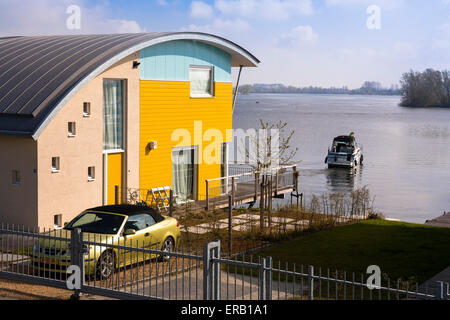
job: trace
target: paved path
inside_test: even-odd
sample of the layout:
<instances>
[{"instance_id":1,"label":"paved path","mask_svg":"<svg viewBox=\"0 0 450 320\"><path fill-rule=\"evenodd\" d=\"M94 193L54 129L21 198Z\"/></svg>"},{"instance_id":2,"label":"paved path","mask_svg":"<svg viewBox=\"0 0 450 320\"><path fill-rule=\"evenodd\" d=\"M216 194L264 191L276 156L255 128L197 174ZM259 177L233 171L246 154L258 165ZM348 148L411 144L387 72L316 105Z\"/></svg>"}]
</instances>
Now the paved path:
<instances>
[{"instance_id":1,"label":"paved path","mask_svg":"<svg viewBox=\"0 0 450 320\"><path fill-rule=\"evenodd\" d=\"M188 271L184 273L184 277L179 273L177 277L173 276L170 277L166 276L164 280L159 280L157 286L154 279L150 287L148 279L143 289L143 282L135 283L131 286L127 286L126 291L154 296L159 298L175 300L203 300L203 270L198 268L198 275L195 269L191 271L191 278ZM228 300L259 300L258 283L259 280L257 276L252 277L221 271L221 298ZM300 283L296 283L279 281L272 280L272 299L279 300L292 299L294 296L298 298L301 294L302 290ZM306 281L303 282L303 293L307 288ZM259 271L254 271L255 275Z\"/></svg>"},{"instance_id":2,"label":"paved path","mask_svg":"<svg viewBox=\"0 0 450 320\"><path fill-rule=\"evenodd\" d=\"M419 287L419 291L424 292L430 293L431 294L435 294L438 284L439 281L450 284L450 265L449 267L445 269L428 280L421 285Z\"/></svg>"}]
</instances>

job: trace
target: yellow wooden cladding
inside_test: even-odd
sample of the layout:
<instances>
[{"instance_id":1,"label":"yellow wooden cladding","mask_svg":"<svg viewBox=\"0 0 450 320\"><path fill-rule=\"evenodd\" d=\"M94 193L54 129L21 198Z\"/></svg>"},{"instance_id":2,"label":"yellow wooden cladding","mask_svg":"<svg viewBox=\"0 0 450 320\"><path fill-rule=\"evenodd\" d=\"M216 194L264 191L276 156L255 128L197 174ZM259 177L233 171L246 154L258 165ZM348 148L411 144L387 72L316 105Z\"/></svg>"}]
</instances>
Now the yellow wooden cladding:
<instances>
[{"instance_id":1,"label":"yellow wooden cladding","mask_svg":"<svg viewBox=\"0 0 450 320\"><path fill-rule=\"evenodd\" d=\"M172 141L172 134L177 129L184 129L190 132L190 140L181 145L190 146L198 145L199 156L202 160L198 165L197 195L200 200L205 198L206 190L205 180L220 177L221 173L220 161L208 165L203 159L205 150L215 156L210 145L214 142L214 138L209 141L203 140L205 132L211 129L219 130L223 138L223 142L230 142L229 136L227 139L227 129L232 129L232 83L215 83L214 91L215 95L213 98L190 98L190 82L178 81L141 81L140 95L140 188L144 189L172 185L172 149L180 144L181 140ZM152 141L157 141L157 146L156 150L150 150L147 145ZM196 137L194 131L194 124L197 124ZM201 127L199 131L199 123Z\"/></svg>"},{"instance_id":2,"label":"yellow wooden cladding","mask_svg":"<svg viewBox=\"0 0 450 320\"><path fill-rule=\"evenodd\" d=\"M118 153L116 154L108 154L107 157L107 204L110 205L115 204L115 185L119 186L119 194L121 193L123 182L122 172L123 160L123 153ZM119 201L120 203L120 196Z\"/></svg>"}]
</instances>

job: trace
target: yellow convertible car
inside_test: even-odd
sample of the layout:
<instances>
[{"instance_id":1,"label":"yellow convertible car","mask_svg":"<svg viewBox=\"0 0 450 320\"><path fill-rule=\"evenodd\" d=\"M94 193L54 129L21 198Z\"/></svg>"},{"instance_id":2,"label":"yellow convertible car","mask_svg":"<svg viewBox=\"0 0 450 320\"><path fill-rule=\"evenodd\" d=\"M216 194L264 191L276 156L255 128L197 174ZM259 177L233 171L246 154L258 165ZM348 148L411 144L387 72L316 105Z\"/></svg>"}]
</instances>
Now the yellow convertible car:
<instances>
[{"instance_id":1,"label":"yellow convertible car","mask_svg":"<svg viewBox=\"0 0 450 320\"><path fill-rule=\"evenodd\" d=\"M62 229L50 234L61 239L42 239L34 245L32 257L34 265L43 270L65 272L66 267L70 265L70 247L71 230L78 228L83 232L83 240L92 244L83 246L86 275L97 275L108 279L113 273L115 269L158 257L156 254L144 254L136 250L105 247L100 244L116 245L137 248L144 248L165 251L173 251L178 243L180 235L179 223L175 218L163 216L149 207L130 205L112 205L93 208L86 210L76 217Z\"/></svg>"}]
</instances>

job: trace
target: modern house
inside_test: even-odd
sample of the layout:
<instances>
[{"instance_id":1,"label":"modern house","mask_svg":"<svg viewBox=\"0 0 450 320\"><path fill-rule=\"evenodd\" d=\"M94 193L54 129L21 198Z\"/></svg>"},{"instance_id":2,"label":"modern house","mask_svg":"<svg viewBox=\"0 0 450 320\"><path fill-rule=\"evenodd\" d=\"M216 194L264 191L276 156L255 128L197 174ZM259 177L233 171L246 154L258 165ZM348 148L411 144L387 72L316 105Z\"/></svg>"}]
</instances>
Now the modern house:
<instances>
[{"instance_id":1,"label":"modern house","mask_svg":"<svg viewBox=\"0 0 450 320\"><path fill-rule=\"evenodd\" d=\"M232 128L233 90L231 67L256 67L259 62L251 53L230 41L210 34L187 32L167 33L17 37L0 39L0 223L4 223L51 228L60 226L87 208L114 202L114 188L119 185L122 198L128 189L148 189L170 185L179 199L199 199L206 180L226 175L227 143L232 140L226 130ZM216 161L205 161L203 156L209 152ZM220 142L219 155L216 148L211 148L212 141Z\"/></svg>"}]
</instances>

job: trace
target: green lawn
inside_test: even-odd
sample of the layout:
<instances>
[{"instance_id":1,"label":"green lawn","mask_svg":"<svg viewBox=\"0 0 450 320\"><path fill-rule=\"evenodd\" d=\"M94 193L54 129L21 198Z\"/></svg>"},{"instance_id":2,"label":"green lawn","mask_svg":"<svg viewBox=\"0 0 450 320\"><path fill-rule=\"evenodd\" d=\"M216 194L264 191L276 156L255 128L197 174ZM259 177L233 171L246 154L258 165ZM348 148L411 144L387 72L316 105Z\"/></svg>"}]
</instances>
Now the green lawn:
<instances>
[{"instance_id":1,"label":"green lawn","mask_svg":"<svg viewBox=\"0 0 450 320\"><path fill-rule=\"evenodd\" d=\"M302 263L306 269L308 265L313 265L317 271L320 266L325 274L327 269L354 272L358 275L365 274L368 265L377 265L381 267L381 272L386 274L392 279L400 278L406 280L413 276L420 284L427 280L450 265L450 228L441 228L416 224L378 220L368 220L361 222L311 234L278 244L259 253L262 256L272 256L274 268L278 266L279 260L283 269L287 261L291 267L294 262L298 267Z\"/></svg>"}]
</instances>

